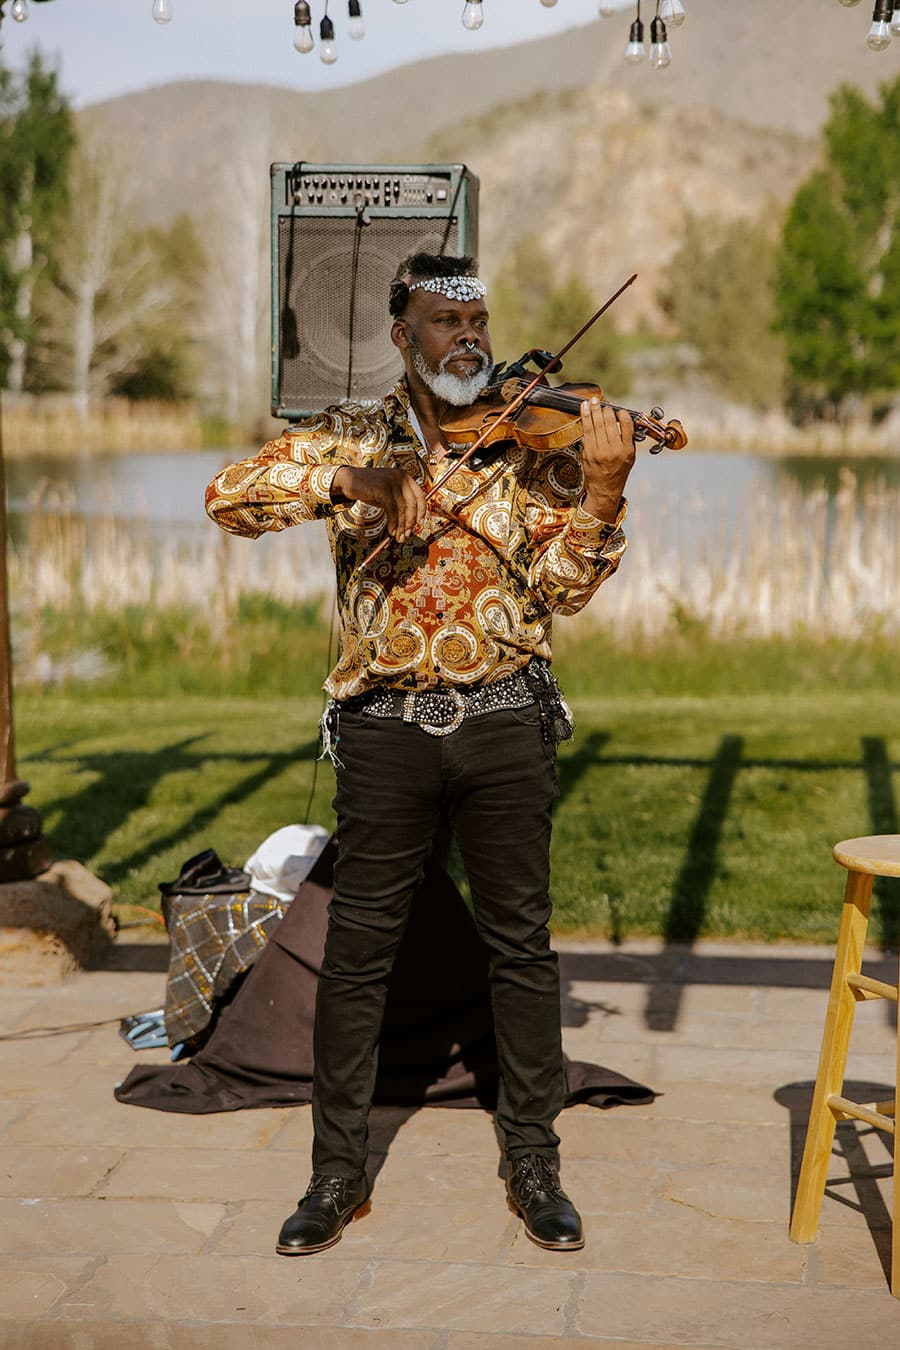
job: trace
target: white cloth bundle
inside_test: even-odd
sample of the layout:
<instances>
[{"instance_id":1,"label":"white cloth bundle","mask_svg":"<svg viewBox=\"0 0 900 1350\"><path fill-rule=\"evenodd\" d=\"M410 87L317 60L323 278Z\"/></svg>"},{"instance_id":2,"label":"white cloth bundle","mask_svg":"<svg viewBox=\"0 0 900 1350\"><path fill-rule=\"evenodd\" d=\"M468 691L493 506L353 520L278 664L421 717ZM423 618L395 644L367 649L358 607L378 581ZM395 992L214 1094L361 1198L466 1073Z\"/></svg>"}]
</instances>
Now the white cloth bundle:
<instances>
[{"instance_id":1,"label":"white cloth bundle","mask_svg":"<svg viewBox=\"0 0 900 1350\"><path fill-rule=\"evenodd\" d=\"M324 827L316 825L304 826L295 824L280 828L266 838L246 862L244 870L251 875L253 889L275 897L286 902L292 900L301 882L306 878L328 841L329 833Z\"/></svg>"}]
</instances>

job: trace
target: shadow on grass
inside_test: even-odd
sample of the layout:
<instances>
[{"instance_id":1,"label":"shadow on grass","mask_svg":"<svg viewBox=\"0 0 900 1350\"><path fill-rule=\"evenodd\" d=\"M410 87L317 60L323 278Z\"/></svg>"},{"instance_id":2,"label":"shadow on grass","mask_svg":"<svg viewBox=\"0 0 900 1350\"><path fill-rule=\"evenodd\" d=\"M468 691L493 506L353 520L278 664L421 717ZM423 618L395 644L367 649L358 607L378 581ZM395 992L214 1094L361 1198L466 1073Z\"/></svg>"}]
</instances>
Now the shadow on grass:
<instances>
[{"instance_id":1,"label":"shadow on grass","mask_svg":"<svg viewBox=\"0 0 900 1350\"><path fill-rule=\"evenodd\" d=\"M190 838L211 823L225 807L236 805L248 799L273 777L316 753L317 741L311 739L290 750L275 753L255 752L218 752L193 748L204 738L198 735L149 751L130 751L64 756L49 754L33 757L32 762L44 759L57 763L73 763L94 779L81 789L45 804L42 812L60 811L63 816L53 831L53 844L62 854L83 859L95 858L105 843L135 811L147 806L157 785L167 776L188 773L199 775L212 763L252 764L254 769L212 797L202 793L203 803L162 836L152 838L128 854L103 866L104 879L113 886L153 856Z\"/></svg>"},{"instance_id":2,"label":"shadow on grass","mask_svg":"<svg viewBox=\"0 0 900 1350\"><path fill-rule=\"evenodd\" d=\"M559 803L563 803L584 776L595 768L604 747L610 740L610 733L603 731L592 731L578 744L577 748L558 763Z\"/></svg>"},{"instance_id":3,"label":"shadow on grass","mask_svg":"<svg viewBox=\"0 0 900 1350\"><path fill-rule=\"evenodd\" d=\"M662 935L664 948L654 957L637 961L641 981L648 985L645 1020L653 1030L672 1031L677 1025L685 985L698 975L692 949L705 924L710 893L718 872L722 836L740 772L745 768L763 768L813 773L838 769L865 774L872 833L897 833L898 815L892 780L893 769L884 737L862 738L860 761L841 761L746 758L741 735L725 734L711 758L641 755L609 756L610 732L594 730L559 765L560 801L564 801L595 767L678 767L707 769L707 783L686 841L681 864L672 884ZM312 739L289 751L274 753L214 753L198 748L199 734L151 751L60 755L58 747L31 759L73 763L95 777L93 782L44 808L63 813L53 838L60 849L80 858L94 857L134 811L147 806L155 786L169 774L201 774L205 766L218 762L253 766L242 777L214 796L203 795L202 804L161 837L148 840L104 868L106 879L113 885L160 852L198 835L226 807L242 804L274 776L316 752ZM884 946L900 946L900 884L879 878L876 882ZM570 1015L583 1025L596 1005L563 993ZM603 958L591 957L581 979L599 980ZM613 941L622 940L613 909ZM619 964L613 979L627 978Z\"/></svg>"},{"instance_id":4,"label":"shadow on grass","mask_svg":"<svg viewBox=\"0 0 900 1350\"><path fill-rule=\"evenodd\" d=\"M717 871L722 833L743 753L743 738L734 734L723 737L711 762L707 784L689 836L681 868L673 886L664 930L665 952L672 952L674 944L692 945L700 934L705 919L708 899ZM679 1014L682 984L668 984L664 991L653 985L648 991L645 1019L648 1026L658 1030L673 1030Z\"/></svg>"},{"instance_id":5,"label":"shadow on grass","mask_svg":"<svg viewBox=\"0 0 900 1350\"><path fill-rule=\"evenodd\" d=\"M743 737L728 734L721 739L717 751L711 760L632 756L628 757L603 757L604 765L630 766L655 764L682 767L709 767L707 784L688 839L682 866L673 884L663 935L665 946L660 960L663 971L675 964L674 976L683 954L700 934L705 917L709 893L716 875L720 842L743 752ZM645 1017L647 1025L659 1030L673 1030L677 1021L681 998L681 982L672 977L649 986ZM562 801L586 772L595 767L609 738L609 733L592 733L577 750L560 765L560 796ZM571 1010L576 1002L569 992L564 997ZM621 942L621 934L613 931L612 941ZM579 1015L585 1017L583 1004Z\"/></svg>"},{"instance_id":6,"label":"shadow on grass","mask_svg":"<svg viewBox=\"0 0 900 1350\"><path fill-rule=\"evenodd\" d=\"M622 756L601 754L611 737L607 732L591 734L573 755L560 764L561 799L598 763L611 767L707 768L707 783L687 840L681 866L673 882L663 933L664 948L655 957L635 959L648 988L644 1022L653 1030L673 1031L677 1024L693 947L703 928L711 889L717 875L722 834L740 771L747 767L818 773L827 770L862 771L866 779L871 827L873 834L898 834L898 815L892 780L893 768L884 737L861 737L861 756L859 762L744 757L744 738L733 733L722 737L711 759L638 755ZM900 943L900 879L876 878L882 949L896 950ZM581 1026L588 1018L588 1004L563 990L563 1003ZM611 939L617 946L623 939L613 908ZM581 975L586 981L602 978L595 972ZM889 1004L886 1015L892 1020L896 1010ZM589 966L604 958L589 957Z\"/></svg>"}]
</instances>

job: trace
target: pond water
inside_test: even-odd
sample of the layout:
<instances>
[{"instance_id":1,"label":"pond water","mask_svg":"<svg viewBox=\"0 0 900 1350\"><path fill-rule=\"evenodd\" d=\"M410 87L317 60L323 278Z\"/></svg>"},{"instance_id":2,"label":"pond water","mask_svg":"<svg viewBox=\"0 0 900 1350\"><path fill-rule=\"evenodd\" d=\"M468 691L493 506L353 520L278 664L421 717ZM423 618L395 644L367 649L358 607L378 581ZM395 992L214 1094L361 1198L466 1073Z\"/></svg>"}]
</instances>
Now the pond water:
<instances>
[{"instance_id":1,"label":"pond water","mask_svg":"<svg viewBox=\"0 0 900 1350\"><path fill-rule=\"evenodd\" d=\"M691 538L734 536L763 519L768 508L782 495L825 491L832 497L840 485L842 469L850 469L861 486L880 484L900 490L900 458L760 457L743 453L664 453L653 456L642 446L627 489L631 507L629 529L649 533L664 543L675 542L689 529ZM242 457L239 451L160 452L92 456L68 459L35 456L6 462L11 535L14 541L21 535L24 518L42 484L51 485L55 497L62 493L75 513L86 517L113 516L125 521L140 521L156 538L189 537L214 528L204 513L204 487L220 466Z\"/></svg>"}]
</instances>

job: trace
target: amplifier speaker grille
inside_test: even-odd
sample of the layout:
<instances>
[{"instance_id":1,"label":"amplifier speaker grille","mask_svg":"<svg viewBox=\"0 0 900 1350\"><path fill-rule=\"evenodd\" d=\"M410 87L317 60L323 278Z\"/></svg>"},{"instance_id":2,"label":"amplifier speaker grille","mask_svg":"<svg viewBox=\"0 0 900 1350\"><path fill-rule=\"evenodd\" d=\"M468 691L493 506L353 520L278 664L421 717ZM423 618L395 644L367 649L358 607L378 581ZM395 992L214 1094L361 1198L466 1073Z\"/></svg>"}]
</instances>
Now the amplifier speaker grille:
<instances>
[{"instance_id":1,"label":"amplifier speaker grille","mask_svg":"<svg viewBox=\"0 0 900 1350\"><path fill-rule=\"evenodd\" d=\"M280 383L282 406L293 408L320 408L346 397L349 356L350 286L355 220L347 217L283 216L279 222L281 344ZM414 251L438 253L446 236L446 253L457 251L458 225L432 219L376 218L361 231L353 324L353 367L350 397L357 399L379 398L402 373L402 364L389 336L388 291L399 262Z\"/></svg>"},{"instance_id":2,"label":"amplifier speaker grille","mask_svg":"<svg viewBox=\"0 0 900 1350\"><path fill-rule=\"evenodd\" d=\"M380 398L402 372L402 360L390 340L389 287L401 260L412 253L477 253L478 180L464 165L322 165L303 162L272 165L272 299L272 409L276 416L296 418L348 397L363 400ZM351 298L353 302L352 378L347 386L351 355ZM358 243L356 283L352 286L354 243ZM361 211L368 223L359 226L356 219Z\"/></svg>"}]
</instances>

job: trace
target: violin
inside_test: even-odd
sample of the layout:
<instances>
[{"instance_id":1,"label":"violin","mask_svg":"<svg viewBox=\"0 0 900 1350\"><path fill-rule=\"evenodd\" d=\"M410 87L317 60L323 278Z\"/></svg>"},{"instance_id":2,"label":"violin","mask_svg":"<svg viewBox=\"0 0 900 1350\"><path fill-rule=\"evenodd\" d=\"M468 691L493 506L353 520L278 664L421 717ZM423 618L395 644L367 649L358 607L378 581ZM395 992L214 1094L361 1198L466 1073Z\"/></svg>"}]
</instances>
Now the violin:
<instances>
[{"instance_id":1,"label":"violin","mask_svg":"<svg viewBox=\"0 0 900 1350\"><path fill-rule=\"evenodd\" d=\"M566 343L555 355L534 348L512 365L494 370L492 383L471 408L451 411L441 422L442 431L463 451L426 493L426 502L484 445L509 440L538 449L551 450L575 444L582 436L580 409L583 400L603 395L598 385L548 385L546 375L561 370L561 359L638 277L632 274ZM608 407L630 413L635 424L635 441L651 437L657 443L656 454L664 447L682 449L688 441L681 423L674 419L663 425L664 412L654 407L648 415L601 400ZM369 566L391 543L387 535L359 565L359 571ZM525 367L529 361L539 364L538 373L529 379ZM531 419L549 419L542 424Z\"/></svg>"},{"instance_id":2,"label":"violin","mask_svg":"<svg viewBox=\"0 0 900 1350\"><path fill-rule=\"evenodd\" d=\"M510 406L531 384L522 369L527 356L504 373L499 380L487 386L475 403L465 408L451 407L440 423L452 453L465 450L482 436L481 444L486 447L502 442L512 442L540 453L565 449L582 438L581 405L585 400L599 397L602 405L618 411L628 411L633 420L635 442L651 438L650 454L659 454L663 449L682 450L689 440L680 421L672 419L664 423L663 409L654 406L649 413L624 408L605 399L601 387L590 384L564 384L553 386L544 382L536 384L509 412Z\"/></svg>"}]
</instances>

